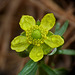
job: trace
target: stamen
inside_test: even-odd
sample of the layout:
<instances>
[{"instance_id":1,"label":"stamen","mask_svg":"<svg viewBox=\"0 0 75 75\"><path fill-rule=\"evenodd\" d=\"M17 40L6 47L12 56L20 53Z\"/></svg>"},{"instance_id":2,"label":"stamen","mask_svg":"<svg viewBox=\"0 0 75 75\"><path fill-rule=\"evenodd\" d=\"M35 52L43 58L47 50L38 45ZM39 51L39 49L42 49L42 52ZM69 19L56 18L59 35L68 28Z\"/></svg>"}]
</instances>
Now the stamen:
<instances>
[{"instance_id":1,"label":"stamen","mask_svg":"<svg viewBox=\"0 0 75 75\"><path fill-rule=\"evenodd\" d=\"M29 43L34 45L39 46L44 42L43 40L47 38L46 36L48 33L48 31L42 27L41 26L39 27L38 25L34 25L34 26L27 30L26 32L26 36Z\"/></svg>"}]
</instances>

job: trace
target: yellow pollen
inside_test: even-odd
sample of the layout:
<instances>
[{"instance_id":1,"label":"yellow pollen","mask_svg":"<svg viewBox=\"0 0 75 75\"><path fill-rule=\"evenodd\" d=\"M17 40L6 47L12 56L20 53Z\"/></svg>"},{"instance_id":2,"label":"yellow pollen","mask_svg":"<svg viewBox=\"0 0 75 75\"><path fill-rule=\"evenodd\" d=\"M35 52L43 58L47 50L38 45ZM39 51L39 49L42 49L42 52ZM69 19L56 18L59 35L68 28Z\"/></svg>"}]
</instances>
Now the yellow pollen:
<instances>
[{"instance_id":1,"label":"yellow pollen","mask_svg":"<svg viewBox=\"0 0 75 75\"><path fill-rule=\"evenodd\" d=\"M41 41L41 45L43 42L44 41Z\"/></svg>"},{"instance_id":2,"label":"yellow pollen","mask_svg":"<svg viewBox=\"0 0 75 75\"><path fill-rule=\"evenodd\" d=\"M44 42L44 39L48 38L46 36L48 32L47 30L40 26L40 28L38 25L34 25L34 26L27 30L26 31L26 36L29 43L34 45L39 46ZM37 33L37 32L41 34L40 35L38 34ZM35 35L31 34L33 33L37 35ZM38 36L40 36L41 35L40 39ZM33 37L34 35L34 39Z\"/></svg>"},{"instance_id":3,"label":"yellow pollen","mask_svg":"<svg viewBox=\"0 0 75 75\"><path fill-rule=\"evenodd\" d=\"M29 41L30 44L33 42Z\"/></svg>"},{"instance_id":4,"label":"yellow pollen","mask_svg":"<svg viewBox=\"0 0 75 75\"><path fill-rule=\"evenodd\" d=\"M40 46L40 44L37 44L37 46Z\"/></svg>"}]
</instances>

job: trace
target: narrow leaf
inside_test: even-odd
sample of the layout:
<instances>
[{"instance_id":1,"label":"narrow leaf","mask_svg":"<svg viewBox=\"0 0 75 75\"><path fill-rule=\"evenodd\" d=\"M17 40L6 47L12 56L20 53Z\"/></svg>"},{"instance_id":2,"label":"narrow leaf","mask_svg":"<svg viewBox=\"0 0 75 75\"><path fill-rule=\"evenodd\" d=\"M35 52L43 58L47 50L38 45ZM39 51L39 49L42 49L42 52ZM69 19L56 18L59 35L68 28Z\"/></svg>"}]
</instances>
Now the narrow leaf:
<instances>
[{"instance_id":1,"label":"narrow leaf","mask_svg":"<svg viewBox=\"0 0 75 75\"><path fill-rule=\"evenodd\" d=\"M40 65L39 70L39 75L48 75L47 72L44 71L44 70Z\"/></svg>"},{"instance_id":2,"label":"narrow leaf","mask_svg":"<svg viewBox=\"0 0 75 75\"><path fill-rule=\"evenodd\" d=\"M34 69L28 74L26 75L36 75L36 72L38 68L38 66L37 64L35 68L34 66Z\"/></svg>"},{"instance_id":3,"label":"narrow leaf","mask_svg":"<svg viewBox=\"0 0 75 75\"><path fill-rule=\"evenodd\" d=\"M60 29L55 32L56 35L60 35L61 36L66 32L68 25L69 21L66 21Z\"/></svg>"},{"instance_id":4,"label":"narrow leaf","mask_svg":"<svg viewBox=\"0 0 75 75\"><path fill-rule=\"evenodd\" d=\"M55 26L55 34L56 34L60 27L60 23L58 21Z\"/></svg>"},{"instance_id":5,"label":"narrow leaf","mask_svg":"<svg viewBox=\"0 0 75 75\"><path fill-rule=\"evenodd\" d=\"M57 54L61 54L70 55L75 55L75 50L67 49L63 49L65 50L59 50L55 53Z\"/></svg>"},{"instance_id":6,"label":"narrow leaf","mask_svg":"<svg viewBox=\"0 0 75 75\"><path fill-rule=\"evenodd\" d=\"M54 71L55 71L57 75L67 75L68 71L66 69L62 68L58 69L54 69Z\"/></svg>"},{"instance_id":7,"label":"narrow leaf","mask_svg":"<svg viewBox=\"0 0 75 75\"><path fill-rule=\"evenodd\" d=\"M35 75L37 68L37 63L31 60L24 66L24 67L20 73L17 75L30 75L31 72L33 74L31 75Z\"/></svg>"},{"instance_id":8,"label":"narrow leaf","mask_svg":"<svg viewBox=\"0 0 75 75\"><path fill-rule=\"evenodd\" d=\"M48 75L58 75L54 72L56 71L54 71L48 66L44 64L41 64L41 67L46 71Z\"/></svg>"}]
</instances>

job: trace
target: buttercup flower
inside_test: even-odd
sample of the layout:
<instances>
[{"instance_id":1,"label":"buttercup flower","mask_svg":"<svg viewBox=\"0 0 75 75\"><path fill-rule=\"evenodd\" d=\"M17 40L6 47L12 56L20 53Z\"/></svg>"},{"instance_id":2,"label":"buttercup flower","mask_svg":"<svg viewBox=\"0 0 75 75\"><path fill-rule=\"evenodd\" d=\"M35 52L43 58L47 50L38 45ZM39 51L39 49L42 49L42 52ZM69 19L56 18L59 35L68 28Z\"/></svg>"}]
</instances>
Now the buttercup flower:
<instances>
[{"instance_id":1,"label":"buttercup flower","mask_svg":"<svg viewBox=\"0 0 75 75\"><path fill-rule=\"evenodd\" d=\"M21 28L25 31L21 33L21 35L16 37L12 40L11 45L12 50L16 50L14 51L19 52L25 51L23 50L29 51L29 57L35 62L36 62L42 59L44 55L48 54L52 49L60 46L64 43L64 41L62 37L58 35L54 35L51 31L48 31L54 26L55 22L55 18L53 14L54 13L49 13L45 15L41 21L40 25L36 25L36 23L35 19L31 16L27 15L23 15L19 23Z\"/></svg>"}]
</instances>

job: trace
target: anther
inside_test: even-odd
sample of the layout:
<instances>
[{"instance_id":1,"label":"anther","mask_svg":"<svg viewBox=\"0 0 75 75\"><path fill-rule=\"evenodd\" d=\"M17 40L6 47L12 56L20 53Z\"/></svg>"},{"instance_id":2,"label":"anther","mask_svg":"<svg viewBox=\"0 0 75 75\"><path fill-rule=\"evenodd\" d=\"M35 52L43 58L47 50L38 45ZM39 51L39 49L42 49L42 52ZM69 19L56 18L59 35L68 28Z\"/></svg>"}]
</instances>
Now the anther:
<instances>
[{"instance_id":1,"label":"anther","mask_svg":"<svg viewBox=\"0 0 75 75\"><path fill-rule=\"evenodd\" d=\"M40 46L40 44L37 44L37 46Z\"/></svg>"}]
</instances>

